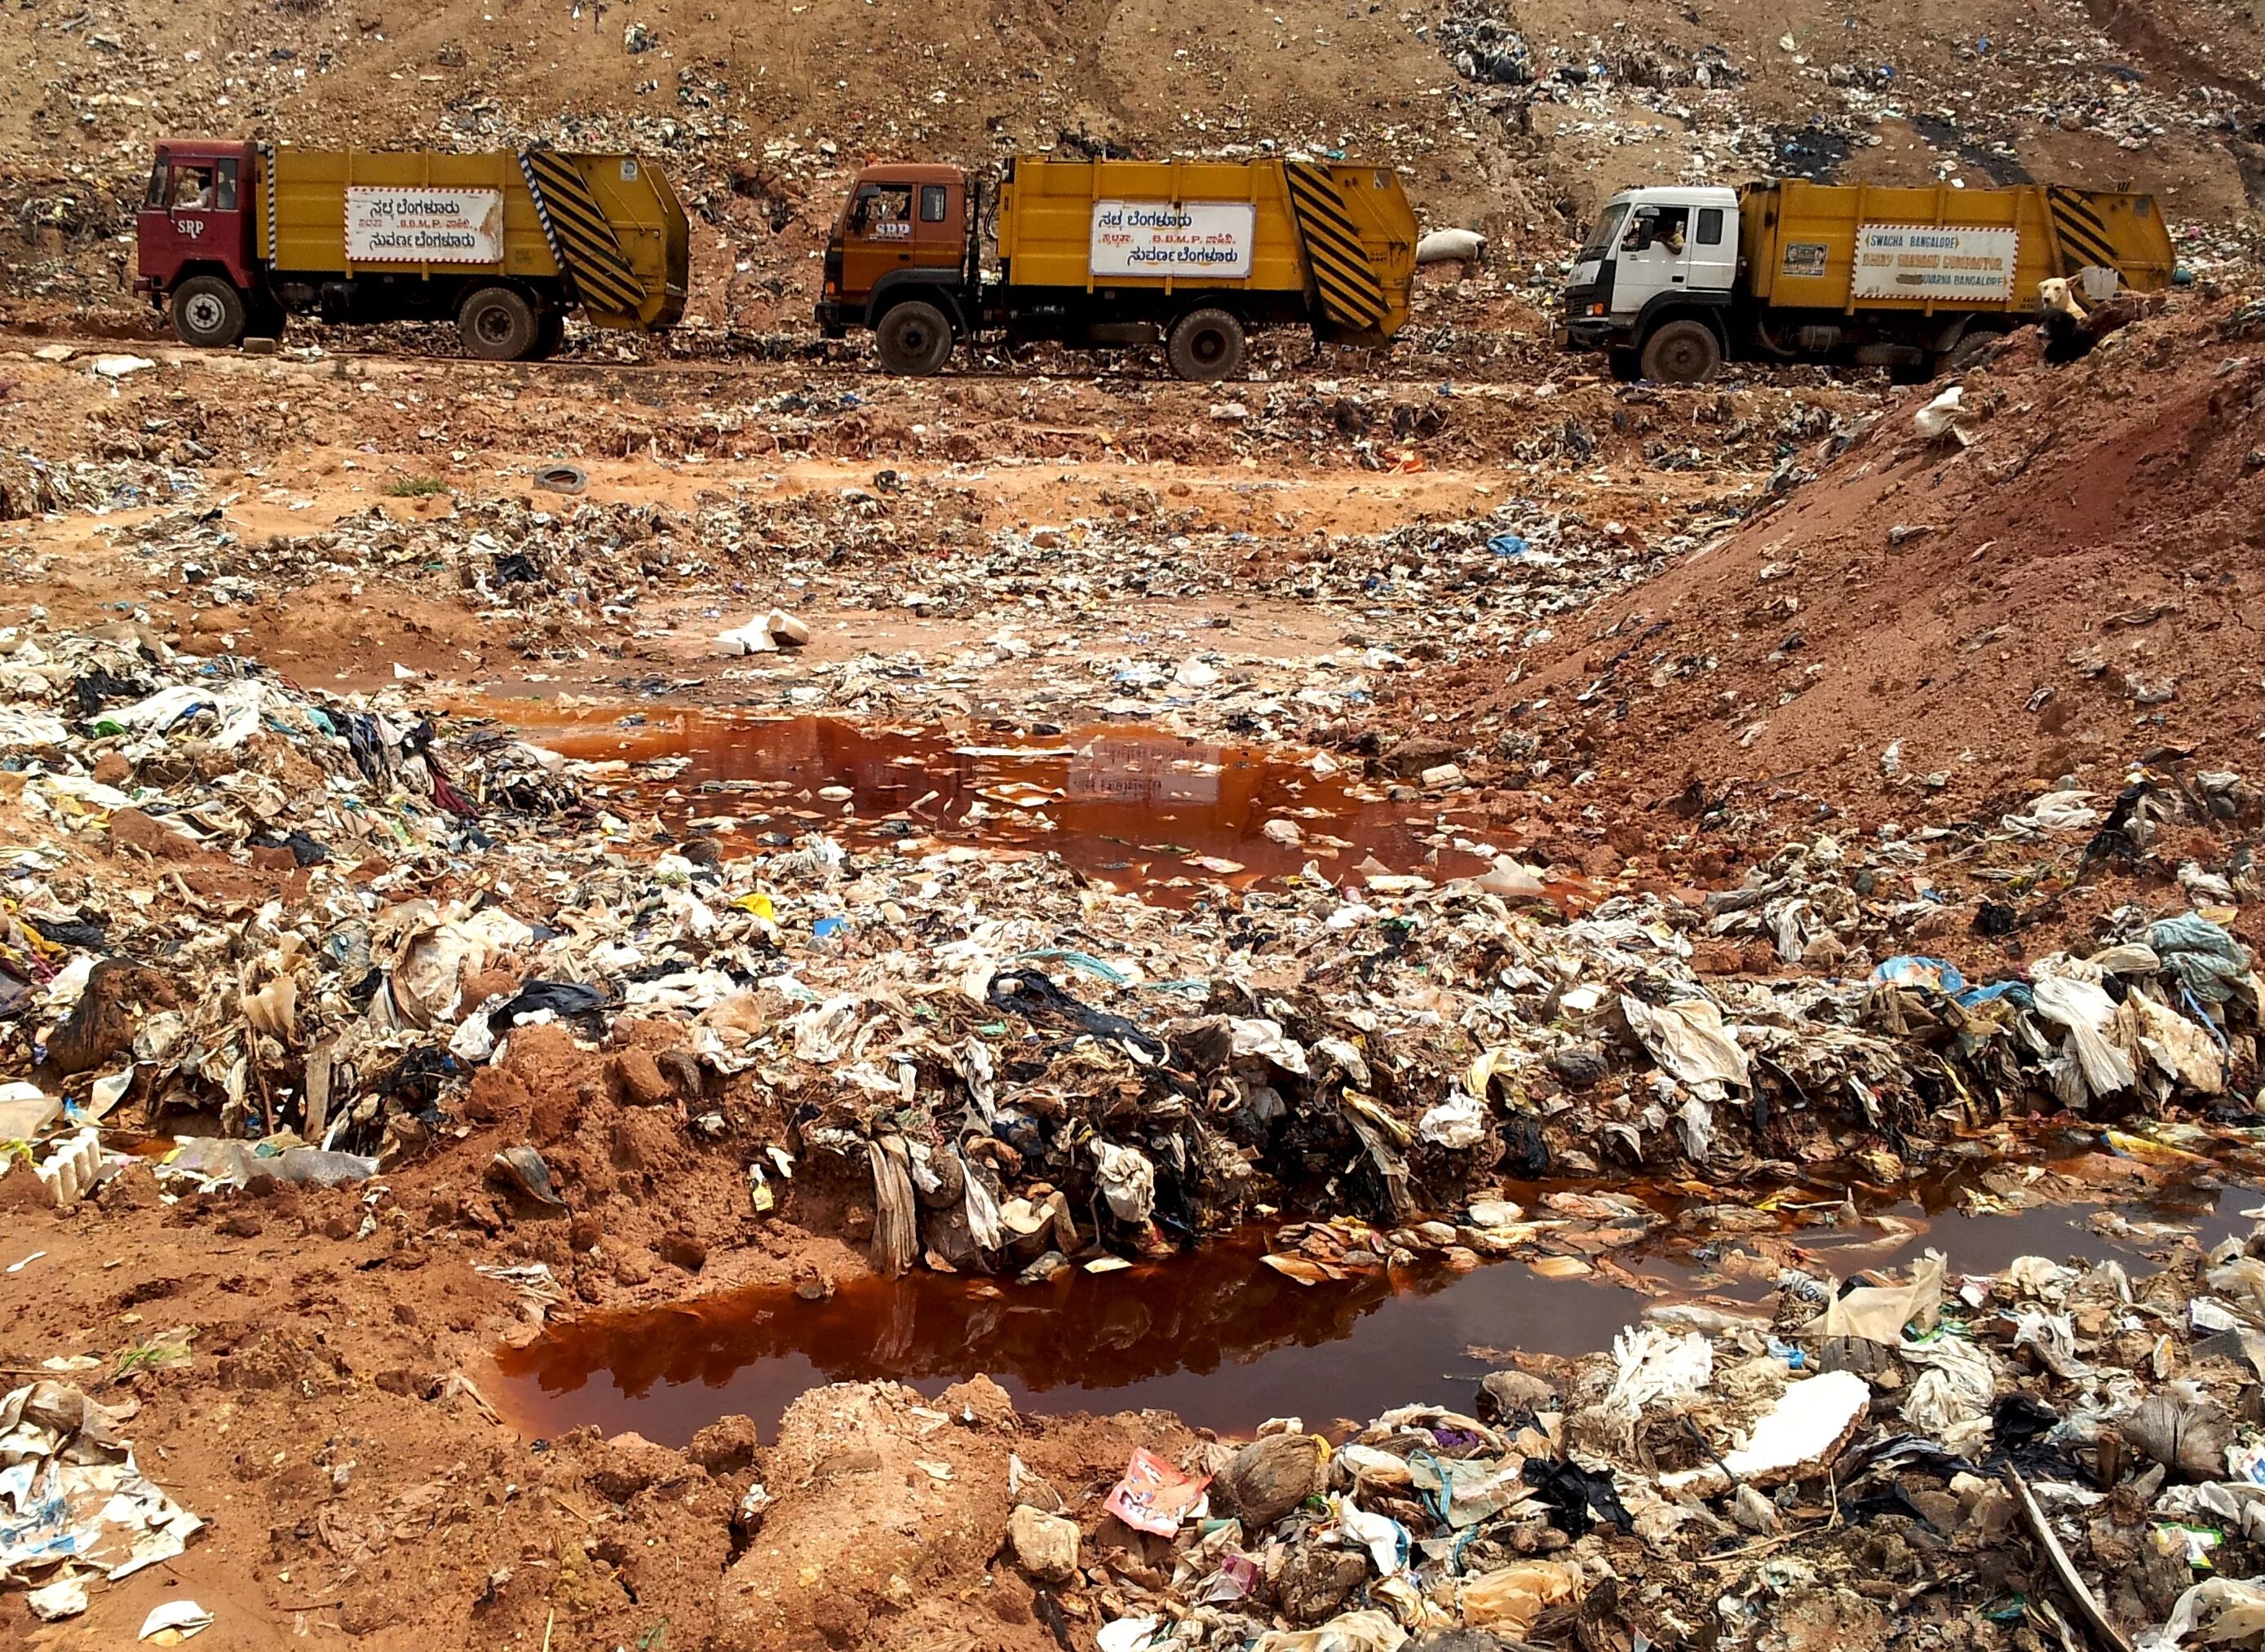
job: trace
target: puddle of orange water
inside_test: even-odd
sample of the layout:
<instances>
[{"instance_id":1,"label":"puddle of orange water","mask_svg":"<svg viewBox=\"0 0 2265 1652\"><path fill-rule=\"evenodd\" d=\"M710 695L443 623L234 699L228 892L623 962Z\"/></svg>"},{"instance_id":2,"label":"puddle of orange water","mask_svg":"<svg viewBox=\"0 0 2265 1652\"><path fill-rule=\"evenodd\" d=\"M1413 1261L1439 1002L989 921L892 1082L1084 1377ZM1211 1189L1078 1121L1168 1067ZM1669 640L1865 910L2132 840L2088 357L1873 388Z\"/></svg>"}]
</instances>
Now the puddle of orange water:
<instances>
[{"instance_id":1,"label":"puddle of orange water","mask_svg":"<svg viewBox=\"0 0 2265 1652\"><path fill-rule=\"evenodd\" d=\"M1344 770L1324 775L1260 748L1212 744L1141 727L1094 726L1056 737L994 745L827 717L755 720L690 710L637 726L591 723L529 732L541 744L582 761L682 759L684 767L663 781L622 775L644 804L678 819L735 818L752 832L794 833L818 826L854 844L935 839L1056 854L1096 879L1172 904L1183 904L1219 880L1238 886L1298 875L1308 862L1341 885L1371 856L1391 871L1444 879L1486 870L1488 858L1455 844L1507 851L1475 802L1451 797L1395 801ZM1584 892L1571 883L1549 885L1543 897L1564 904ZM1300 839L1286 843L1267 831L1276 820L1296 824Z\"/></svg>"},{"instance_id":2,"label":"puddle of orange water","mask_svg":"<svg viewBox=\"0 0 2265 1652\"><path fill-rule=\"evenodd\" d=\"M1022 1410L1043 1414L1159 1408L1227 1434L1247 1433L1269 1416L1297 1415L1316 1427L1421 1401L1467 1407L1478 1379L1497 1364L1474 1349L1574 1355L1604 1348L1653 1299L1606 1279L1548 1280L1517 1261L1458 1274L1434 1265L1300 1286L1261 1263L1264 1235L1244 1232L1181 1257L1096 1277L1075 1271L1042 1287L933 1272L847 1282L825 1301L804 1301L785 1287L759 1287L646 1312L595 1314L554 1327L530 1345L499 1352L500 1402L528 1434L554 1434L585 1423L680 1445L718 1415L747 1414L768 1438L787 1405L809 1387L836 1380L905 1381L929 1394L980 1372L1002 1384ZM1996 1272L2019 1255L2136 1263L2153 1244L2094 1233L2084 1224L2099 1205L2063 1205L1970 1218L1934 1196L1864 1204L1912 1220L1913 1231L1885 1243L1876 1226L1800 1229L1792 1235L1817 1265L1839 1273L1904 1267L1926 1248L1943 1250L1954 1274ZM1701 1274L1689 1254L1705 1234L1665 1230L1613 1259L1671 1299L1760 1299L1766 1287ZM2120 1210L2131 1219L2177 1223L2208 1245L2250 1226L2240 1213L2260 1202L2255 1188L2169 1190ZM1508 1190L1539 1213L1540 1186Z\"/></svg>"},{"instance_id":3,"label":"puddle of orange water","mask_svg":"<svg viewBox=\"0 0 2265 1652\"><path fill-rule=\"evenodd\" d=\"M1301 1286L1262 1263L1259 1237L1245 1234L1169 1261L1097 1276L1075 1271L1039 1287L932 1273L848 1281L827 1300L805 1302L784 1286L752 1289L645 1314L592 1315L497 1357L505 1379L499 1400L528 1431L551 1434L586 1422L678 1445L719 1415L748 1414L768 1438L788 1402L825 1382L890 1379L934 1393L979 1371L996 1379L1030 1413L1169 1408L1192 1423L1245 1433L1271 1415L1300 1415L1316 1427L1336 1418L1361 1419L1420 1396L1468 1395L1488 1365L1466 1352L1472 1345L1509 1342L1567 1354L1602 1344L1636 1315L1644 1299L1625 1287L1564 1287L1512 1263L1459 1276L1436 1266Z\"/></svg>"}]
</instances>

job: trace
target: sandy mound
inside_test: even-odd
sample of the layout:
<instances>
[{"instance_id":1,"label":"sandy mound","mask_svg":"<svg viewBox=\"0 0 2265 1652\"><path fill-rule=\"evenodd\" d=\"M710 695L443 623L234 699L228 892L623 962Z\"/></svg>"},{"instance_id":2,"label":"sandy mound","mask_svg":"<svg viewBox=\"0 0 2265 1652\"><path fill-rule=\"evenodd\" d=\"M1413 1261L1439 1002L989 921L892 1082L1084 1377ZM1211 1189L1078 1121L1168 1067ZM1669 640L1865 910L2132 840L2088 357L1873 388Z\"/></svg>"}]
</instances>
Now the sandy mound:
<instances>
[{"instance_id":1,"label":"sandy mound","mask_svg":"<svg viewBox=\"0 0 2265 1652\"><path fill-rule=\"evenodd\" d=\"M1884 820L1991 817L2059 783L2112 796L2138 759L2203 771L2254 767L2259 710L2256 548L2265 535L2265 323L2228 302L2196 299L2136 324L2072 368L2044 365L2034 334L2019 335L1963 381L1971 445L1919 435L1912 418L1943 386L1909 392L1782 505L1598 608L1542 648L1499 702L1562 773L1595 772L1596 796L1678 814L1708 806L1815 820L1825 804L1868 829Z\"/></svg>"}]
</instances>

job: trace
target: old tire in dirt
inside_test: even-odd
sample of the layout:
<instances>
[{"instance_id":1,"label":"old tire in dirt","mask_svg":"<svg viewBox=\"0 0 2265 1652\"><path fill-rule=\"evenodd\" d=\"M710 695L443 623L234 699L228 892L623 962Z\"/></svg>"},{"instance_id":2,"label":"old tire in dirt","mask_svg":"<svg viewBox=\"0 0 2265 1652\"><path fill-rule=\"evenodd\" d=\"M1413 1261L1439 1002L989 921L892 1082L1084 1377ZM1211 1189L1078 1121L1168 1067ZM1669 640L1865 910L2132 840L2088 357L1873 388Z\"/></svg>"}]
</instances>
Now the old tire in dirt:
<instances>
[{"instance_id":1,"label":"old tire in dirt","mask_svg":"<svg viewBox=\"0 0 2265 1652\"><path fill-rule=\"evenodd\" d=\"M201 275L190 278L174 289L171 300L173 327L178 338L185 344L206 348L224 348L235 346L244 335L248 310L244 296L229 282L217 276Z\"/></svg>"},{"instance_id":2,"label":"old tire in dirt","mask_svg":"<svg viewBox=\"0 0 2265 1652\"><path fill-rule=\"evenodd\" d=\"M940 372L949 359L954 341L950 321L938 307L922 301L905 301L888 310L876 327L877 346L883 367L894 375L928 377Z\"/></svg>"},{"instance_id":3,"label":"old tire in dirt","mask_svg":"<svg viewBox=\"0 0 2265 1652\"><path fill-rule=\"evenodd\" d=\"M1647 338L1642 349L1641 368L1644 380L1674 385L1696 385L1713 378L1722 360L1722 346L1712 329L1701 321L1684 319L1666 322Z\"/></svg>"},{"instance_id":4,"label":"old tire in dirt","mask_svg":"<svg viewBox=\"0 0 2265 1652\"><path fill-rule=\"evenodd\" d=\"M458 309L456 325L465 353L477 358L493 360L519 360L533 356L539 343L539 323L533 306L522 294L503 285L479 287L465 298Z\"/></svg>"},{"instance_id":5,"label":"old tire in dirt","mask_svg":"<svg viewBox=\"0 0 2265 1652\"><path fill-rule=\"evenodd\" d=\"M1175 375L1187 382L1220 381L1239 375L1242 364L1247 337L1238 318L1221 309L1207 308L1190 312L1173 325L1167 347L1168 360Z\"/></svg>"}]
</instances>

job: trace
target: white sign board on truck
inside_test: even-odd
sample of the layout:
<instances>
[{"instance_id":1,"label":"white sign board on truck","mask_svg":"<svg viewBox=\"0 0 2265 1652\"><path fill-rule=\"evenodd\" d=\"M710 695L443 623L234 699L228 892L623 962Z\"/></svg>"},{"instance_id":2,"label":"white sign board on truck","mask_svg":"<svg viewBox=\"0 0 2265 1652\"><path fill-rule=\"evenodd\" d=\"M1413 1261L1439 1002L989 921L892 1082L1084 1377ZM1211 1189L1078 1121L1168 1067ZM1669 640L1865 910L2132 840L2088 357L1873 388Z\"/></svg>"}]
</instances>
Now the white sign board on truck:
<instances>
[{"instance_id":1,"label":"white sign board on truck","mask_svg":"<svg viewBox=\"0 0 2265 1652\"><path fill-rule=\"evenodd\" d=\"M1189 202L1098 200L1092 207L1089 267L1094 277L1171 277L1181 280L1229 280L1247 279L1250 274L1255 238L1255 206L1249 202Z\"/></svg>"},{"instance_id":2,"label":"white sign board on truck","mask_svg":"<svg viewBox=\"0 0 2265 1652\"><path fill-rule=\"evenodd\" d=\"M2010 229L1880 224L1863 224L1859 229L1853 295L1859 299L1916 299L1945 303L2000 302L2013 297L2019 231Z\"/></svg>"},{"instance_id":3,"label":"white sign board on truck","mask_svg":"<svg viewBox=\"0 0 2265 1652\"><path fill-rule=\"evenodd\" d=\"M348 261L467 264L492 264L502 261L504 237L504 196L500 190L443 187L353 186L346 190L346 250Z\"/></svg>"}]
</instances>

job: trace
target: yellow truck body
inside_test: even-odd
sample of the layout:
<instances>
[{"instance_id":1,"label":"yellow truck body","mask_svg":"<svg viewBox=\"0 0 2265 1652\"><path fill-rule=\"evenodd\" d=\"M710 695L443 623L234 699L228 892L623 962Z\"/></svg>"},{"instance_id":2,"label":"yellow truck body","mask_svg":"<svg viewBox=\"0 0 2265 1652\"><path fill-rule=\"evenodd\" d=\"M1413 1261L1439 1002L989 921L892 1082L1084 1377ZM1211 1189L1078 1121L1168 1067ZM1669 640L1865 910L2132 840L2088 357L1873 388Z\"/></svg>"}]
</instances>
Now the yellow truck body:
<instances>
[{"instance_id":1,"label":"yellow truck body","mask_svg":"<svg viewBox=\"0 0 2265 1652\"><path fill-rule=\"evenodd\" d=\"M470 353L500 360L544 355L559 345L565 315L576 309L599 328L659 331L680 319L688 287L688 222L666 177L636 155L564 153L543 149L474 154L273 149L241 141L163 140L137 224L138 288L167 309L183 342L218 348L280 329L289 314L316 314L332 323L453 320Z\"/></svg>"},{"instance_id":2,"label":"yellow truck body","mask_svg":"<svg viewBox=\"0 0 2265 1652\"><path fill-rule=\"evenodd\" d=\"M1223 162L1023 159L1000 194L998 252L1003 280L1010 287L1125 292L1154 296L1210 287L1290 300L1324 324L1384 341L1407 322L1415 263L1416 222L1397 174L1387 168L1279 161ZM1198 237L1207 209L1248 210L1251 228L1248 261L1225 266L1247 272L1219 278L1199 263L1155 266L1156 274L1140 274L1129 265L1095 269L1096 245L1112 232L1100 218L1112 201L1134 213L1153 202L1186 209ZM1173 251L1152 247L1157 227L1129 223L1123 232L1144 238L1132 251Z\"/></svg>"},{"instance_id":3,"label":"yellow truck body","mask_svg":"<svg viewBox=\"0 0 2265 1652\"><path fill-rule=\"evenodd\" d=\"M2113 269L2124 287L2145 292L2168 286L2176 264L2167 230L2152 195L2038 186L1990 189L1827 186L1788 180L1746 189L1741 201L1741 245L1751 296L1759 303L1780 309L1923 311L1945 309L2027 313L2036 309L2039 285L2050 277L2075 278L2087 267ZM1975 268L1958 269L1957 231L2010 232L2014 248L2010 282L1999 282L1994 260L1968 255ZM1896 230L1907 226L1915 233L1893 245ZM1963 291L1955 283L1963 277L1975 284Z\"/></svg>"},{"instance_id":4,"label":"yellow truck body","mask_svg":"<svg viewBox=\"0 0 2265 1652\"><path fill-rule=\"evenodd\" d=\"M2157 201L2147 194L2034 185L1999 189L1833 186L1783 179L1736 190L1718 186L1650 186L1624 192L1607 202L1568 276L1559 341L1567 349L1606 351L1621 376L1688 384L1709 378L1723 360L1814 360L1884 367L1909 380L1926 376L2037 311L2041 282L2068 278L2096 296L2116 287L2152 292L2176 277L2174 252Z\"/></svg>"},{"instance_id":5,"label":"yellow truck body","mask_svg":"<svg viewBox=\"0 0 2265 1652\"><path fill-rule=\"evenodd\" d=\"M856 177L827 249L818 322L828 338L870 328L885 368L912 375L940 372L958 343L990 333L1096 349L1162 345L1173 371L1185 379L1222 379L1240 371L1248 331L1302 323L1326 343L1385 345L1407 324L1418 237L1400 178L1389 168L1278 159L1242 162L1016 158L996 189L996 273L984 268L982 183L953 166L899 163L868 166Z\"/></svg>"}]
</instances>

